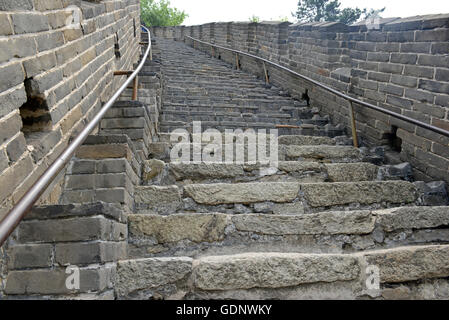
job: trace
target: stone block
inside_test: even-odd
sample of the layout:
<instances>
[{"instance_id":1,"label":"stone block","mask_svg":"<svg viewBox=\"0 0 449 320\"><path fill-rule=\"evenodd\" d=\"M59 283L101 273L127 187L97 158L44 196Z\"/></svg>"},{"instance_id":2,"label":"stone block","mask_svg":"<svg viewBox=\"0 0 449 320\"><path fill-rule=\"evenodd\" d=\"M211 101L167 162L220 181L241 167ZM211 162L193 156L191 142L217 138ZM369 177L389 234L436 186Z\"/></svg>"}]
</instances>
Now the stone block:
<instances>
[{"instance_id":1,"label":"stone block","mask_svg":"<svg viewBox=\"0 0 449 320\"><path fill-rule=\"evenodd\" d=\"M47 268L52 266L52 261L53 249L52 245L46 244L40 244L36 245L17 245L13 246L8 249L8 254L9 258L8 267L11 270L23 269L32 268Z\"/></svg>"},{"instance_id":2,"label":"stone block","mask_svg":"<svg viewBox=\"0 0 449 320\"><path fill-rule=\"evenodd\" d=\"M5 66L0 67L0 73L4 75L8 75L9 76L4 76L0 78L0 93L16 86L24 82L25 78L25 74L21 63L15 62L17 63L12 63Z\"/></svg>"},{"instance_id":3,"label":"stone block","mask_svg":"<svg viewBox=\"0 0 449 320\"><path fill-rule=\"evenodd\" d=\"M14 29L15 33L18 34L31 33L35 33L49 30L49 24L47 16L42 14L32 13L12 13L11 16Z\"/></svg>"}]
</instances>

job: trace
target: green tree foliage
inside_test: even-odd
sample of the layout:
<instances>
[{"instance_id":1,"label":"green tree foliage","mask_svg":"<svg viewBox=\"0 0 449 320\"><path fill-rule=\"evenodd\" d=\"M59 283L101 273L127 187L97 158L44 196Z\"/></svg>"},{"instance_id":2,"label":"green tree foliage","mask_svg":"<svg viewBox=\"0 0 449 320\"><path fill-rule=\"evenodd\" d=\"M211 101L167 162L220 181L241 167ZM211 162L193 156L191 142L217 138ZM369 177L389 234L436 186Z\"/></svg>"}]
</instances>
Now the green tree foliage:
<instances>
[{"instance_id":1,"label":"green tree foliage","mask_svg":"<svg viewBox=\"0 0 449 320\"><path fill-rule=\"evenodd\" d=\"M141 20L143 24L149 27L154 26L174 26L181 25L188 16L184 11L181 11L176 8L172 8L169 0L141 0Z\"/></svg>"},{"instance_id":2,"label":"green tree foliage","mask_svg":"<svg viewBox=\"0 0 449 320\"><path fill-rule=\"evenodd\" d=\"M360 18L365 19L376 13L384 12L385 8L378 10L371 9L349 8L340 9L341 3L337 0L299 0L297 12L293 15L301 22L319 22L324 21L335 22L339 22L347 24L351 24L359 20Z\"/></svg>"},{"instance_id":3,"label":"green tree foliage","mask_svg":"<svg viewBox=\"0 0 449 320\"><path fill-rule=\"evenodd\" d=\"M249 22L255 23L259 23L260 21L260 17L253 15L253 16L249 18Z\"/></svg>"}]
</instances>

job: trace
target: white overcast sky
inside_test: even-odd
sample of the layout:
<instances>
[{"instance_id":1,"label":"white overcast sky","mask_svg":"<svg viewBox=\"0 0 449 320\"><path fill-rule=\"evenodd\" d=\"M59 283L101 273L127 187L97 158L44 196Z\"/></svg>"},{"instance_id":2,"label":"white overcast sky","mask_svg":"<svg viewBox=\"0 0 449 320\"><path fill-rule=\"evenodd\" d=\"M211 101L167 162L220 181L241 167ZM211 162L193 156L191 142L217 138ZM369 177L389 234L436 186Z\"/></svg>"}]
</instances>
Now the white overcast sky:
<instances>
[{"instance_id":1,"label":"white overcast sky","mask_svg":"<svg viewBox=\"0 0 449 320\"><path fill-rule=\"evenodd\" d=\"M279 17L288 17L293 22L292 12L296 11L298 0L170 0L172 5L187 12L189 16L183 25L192 25L213 22L242 21L248 21L250 16L255 15L261 18L261 20L279 20ZM341 8L349 7L370 8L378 9L383 7L387 7L386 11L382 14L382 17L405 17L419 15L443 13L449 13L449 0L361 0L339 0L342 3Z\"/></svg>"}]
</instances>

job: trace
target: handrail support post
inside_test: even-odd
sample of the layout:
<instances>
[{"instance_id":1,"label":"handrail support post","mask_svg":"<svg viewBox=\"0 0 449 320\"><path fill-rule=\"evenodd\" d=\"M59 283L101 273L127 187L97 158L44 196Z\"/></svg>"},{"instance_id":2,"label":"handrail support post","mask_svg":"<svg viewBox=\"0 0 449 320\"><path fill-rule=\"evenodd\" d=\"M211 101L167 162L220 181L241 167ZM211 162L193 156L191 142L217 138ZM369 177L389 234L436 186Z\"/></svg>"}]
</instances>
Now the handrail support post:
<instances>
[{"instance_id":1,"label":"handrail support post","mask_svg":"<svg viewBox=\"0 0 449 320\"><path fill-rule=\"evenodd\" d=\"M132 99L133 101L137 101L138 97L138 76L136 76L133 81L133 88Z\"/></svg>"},{"instance_id":2,"label":"handrail support post","mask_svg":"<svg viewBox=\"0 0 449 320\"><path fill-rule=\"evenodd\" d=\"M265 62L263 62L264 73L265 75L266 84L268 85L269 83L269 78L268 73Z\"/></svg>"},{"instance_id":3,"label":"handrail support post","mask_svg":"<svg viewBox=\"0 0 449 320\"><path fill-rule=\"evenodd\" d=\"M354 109L352 100L351 102L350 100L349 109L352 133L353 143L354 147L356 148L360 147L358 145L358 139L356 125Z\"/></svg>"}]
</instances>

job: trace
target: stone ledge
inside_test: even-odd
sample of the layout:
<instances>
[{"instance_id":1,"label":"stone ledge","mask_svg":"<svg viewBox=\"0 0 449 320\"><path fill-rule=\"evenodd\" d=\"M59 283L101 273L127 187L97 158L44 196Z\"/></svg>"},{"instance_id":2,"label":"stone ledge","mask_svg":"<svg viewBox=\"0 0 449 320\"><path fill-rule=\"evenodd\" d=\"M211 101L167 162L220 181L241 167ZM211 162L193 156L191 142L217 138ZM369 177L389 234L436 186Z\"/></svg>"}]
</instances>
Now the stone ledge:
<instances>
[{"instance_id":1,"label":"stone ledge","mask_svg":"<svg viewBox=\"0 0 449 320\"><path fill-rule=\"evenodd\" d=\"M47 220L69 218L82 217L97 216L102 215L105 217L110 218L118 222L123 223L127 223L127 217L117 205L101 202L94 202L96 203L82 204L56 205L38 206L32 208L29 214L25 216L24 220Z\"/></svg>"}]
</instances>

